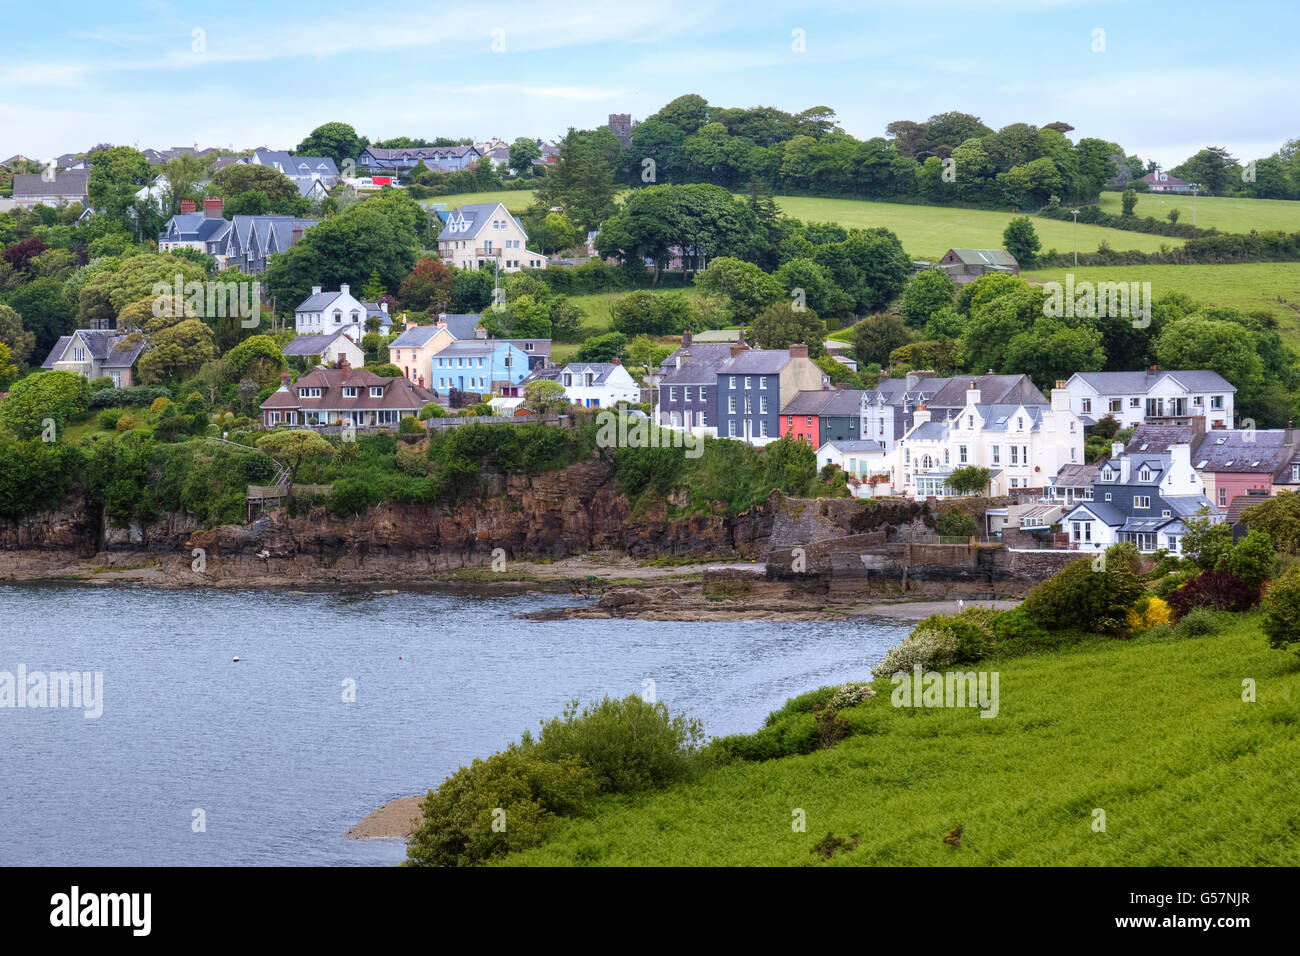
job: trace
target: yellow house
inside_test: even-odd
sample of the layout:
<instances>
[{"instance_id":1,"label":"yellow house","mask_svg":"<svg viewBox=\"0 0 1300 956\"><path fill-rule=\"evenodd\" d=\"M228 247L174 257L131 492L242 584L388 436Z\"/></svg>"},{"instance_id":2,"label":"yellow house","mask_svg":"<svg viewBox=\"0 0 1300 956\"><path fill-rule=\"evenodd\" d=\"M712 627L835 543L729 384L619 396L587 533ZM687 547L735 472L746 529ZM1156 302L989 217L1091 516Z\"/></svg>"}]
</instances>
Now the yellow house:
<instances>
[{"instance_id":1,"label":"yellow house","mask_svg":"<svg viewBox=\"0 0 1300 956\"><path fill-rule=\"evenodd\" d=\"M526 249L527 236L520 222L500 203L465 204L450 213L438 238L439 257L446 264L472 270L496 265L501 271L515 272L525 268L540 269L547 267L546 256Z\"/></svg>"}]
</instances>

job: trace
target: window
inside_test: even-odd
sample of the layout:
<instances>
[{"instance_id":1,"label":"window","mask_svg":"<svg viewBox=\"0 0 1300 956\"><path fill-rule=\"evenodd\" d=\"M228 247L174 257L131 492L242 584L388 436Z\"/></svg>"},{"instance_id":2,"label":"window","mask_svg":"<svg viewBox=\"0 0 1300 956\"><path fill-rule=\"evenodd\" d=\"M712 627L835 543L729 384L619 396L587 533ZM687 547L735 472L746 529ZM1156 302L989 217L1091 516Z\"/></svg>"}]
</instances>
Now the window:
<instances>
[{"instance_id":1,"label":"window","mask_svg":"<svg viewBox=\"0 0 1300 956\"><path fill-rule=\"evenodd\" d=\"M383 395L383 386L371 386L369 392L371 397L381 398Z\"/></svg>"},{"instance_id":2,"label":"window","mask_svg":"<svg viewBox=\"0 0 1300 956\"><path fill-rule=\"evenodd\" d=\"M74 361L79 362L85 362L85 350L79 347L74 349Z\"/></svg>"},{"instance_id":3,"label":"window","mask_svg":"<svg viewBox=\"0 0 1300 956\"><path fill-rule=\"evenodd\" d=\"M744 380L744 388L749 391L752 387L752 377L746 376Z\"/></svg>"},{"instance_id":4,"label":"window","mask_svg":"<svg viewBox=\"0 0 1300 956\"><path fill-rule=\"evenodd\" d=\"M1165 508L1162 512L1162 517L1167 518L1171 517L1171 511Z\"/></svg>"},{"instance_id":5,"label":"window","mask_svg":"<svg viewBox=\"0 0 1300 956\"><path fill-rule=\"evenodd\" d=\"M959 463L966 464L968 460L968 453L966 445L959 445Z\"/></svg>"},{"instance_id":6,"label":"window","mask_svg":"<svg viewBox=\"0 0 1300 956\"><path fill-rule=\"evenodd\" d=\"M1108 502L1112 500L1112 493L1106 492L1104 495L1104 501Z\"/></svg>"},{"instance_id":7,"label":"window","mask_svg":"<svg viewBox=\"0 0 1300 956\"><path fill-rule=\"evenodd\" d=\"M1150 509L1150 496L1134 496L1133 501L1133 505L1134 509Z\"/></svg>"},{"instance_id":8,"label":"window","mask_svg":"<svg viewBox=\"0 0 1300 956\"><path fill-rule=\"evenodd\" d=\"M1018 488L1018 479L1014 477L1010 479L1010 488Z\"/></svg>"},{"instance_id":9,"label":"window","mask_svg":"<svg viewBox=\"0 0 1300 956\"><path fill-rule=\"evenodd\" d=\"M1085 398L1081 400L1081 411L1084 413L1091 413L1092 409L1092 403L1090 398Z\"/></svg>"},{"instance_id":10,"label":"window","mask_svg":"<svg viewBox=\"0 0 1300 956\"><path fill-rule=\"evenodd\" d=\"M793 428L793 415L787 417L787 428Z\"/></svg>"},{"instance_id":11,"label":"window","mask_svg":"<svg viewBox=\"0 0 1300 956\"><path fill-rule=\"evenodd\" d=\"M760 414L767 414L768 410L768 403L767 396L760 396L759 403L759 410Z\"/></svg>"},{"instance_id":12,"label":"window","mask_svg":"<svg viewBox=\"0 0 1300 956\"><path fill-rule=\"evenodd\" d=\"M1108 403L1108 411L1114 413L1118 413L1122 411L1122 400L1118 398L1111 398Z\"/></svg>"},{"instance_id":13,"label":"window","mask_svg":"<svg viewBox=\"0 0 1300 956\"><path fill-rule=\"evenodd\" d=\"M707 401L706 388L705 386L698 386L698 399L701 403Z\"/></svg>"},{"instance_id":14,"label":"window","mask_svg":"<svg viewBox=\"0 0 1300 956\"><path fill-rule=\"evenodd\" d=\"M1077 457L1077 450L1072 447L1070 453L1071 462L1075 462L1077 460L1076 455Z\"/></svg>"},{"instance_id":15,"label":"window","mask_svg":"<svg viewBox=\"0 0 1300 956\"><path fill-rule=\"evenodd\" d=\"M1211 410L1222 410L1224 407L1224 395L1211 396Z\"/></svg>"},{"instance_id":16,"label":"window","mask_svg":"<svg viewBox=\"0 0 1300 956\"><path fill-rule=\"evenodd\" d=\"M676 387L669 387L669 402L677 402L677 391Z\"/></svg>"},{"instance_id":17,"label":"window","mask_svg":"<svg viewBox=\"0 0 1300 956\"><path fill-rule=\"evenodd\" d=\"M1291 482L1300 482L1300 465L1291 465Z\"/></svg>"},{"instance_id":18,"label":"window","mask_svg":"<svg viewBox=\"0 0 1300 956\"><path fill-rule=\"evenodd\" d=\"M735 396L728 396L728 413L734 415L737 409L736 398Z\"/></svg>"},{"instance_id":19,"label":"window","mask_svg":"<svg viewBox=\"0 0 1300 956\"><path fill-rule=\"evenodd\" d=\"M1075 431L1075 421L1072 419L1069 423L1069 431L1072 435Z\"/></svg>"},{"instance_id":20,"label":"window","mask_svg":"<svg viewBox=\"0 0 1300 956\"><path fill-rule=\"evenodd\" d=\"M767 386L767 381L765 377L760 377L758 381L759 381L759 390L766 390Z\"/></svg>"},{"instance_id":21,"label":"window","mask_svg":"<svg viewBox=\"0 0 1300 956\"><path fill-rule=\"evenodd\" d=\"M729 389L736 389L736 376L729 376Z\"/></svg>"},{"instance_id":22,"label":"window","mask_svg":"<svg viewBox=\"0 0 1300 956\"><path fill-rule=\"evenodd\" d=\"M811 427L813 423L812 415L806 416L806 426Z\"/></svg>"},{"instance_id":23,"label":"window","mask_svg":"<svg viewBox=\"0 0 1300 956\"><path fill-rule=\"evenodd\" d=\"M973 430L975 426L974 425L974 415L968 417L968 429Z\"/></svg>"},{"instance_id":24,"label":"window","mask_svg":"<svg viewBox=\"0 0 1300 956\"><path fill-rule=\"evenodd\" d=\"M1024 431L1024 420L1023 416L1017 416L1017 431Z\"/></svg>"},{"instance_id":25,"label":"window","mask_svg":"<svg viewBox=\"0 0 1300 956\"><path fill-rule=\"evenodd\" d=\"M759 431L760 437L767 437L768 433L767 424L766 418L759 421Z\"/></svg>"},{"instance_id":26,"label":"window","mask_svg":"<svg viewBox=\"0 0 1300 956\"><path fill-rule=\"evenodd\" d=\"M943 462L945 466L950 464L950 459L949 450L945 448L943 454Z\"/></svg>"},{"instance_id":27,"label":"window","mask_svg":"<svg viewBox=\"0 0 1300 956\"><path fill-rule=\"evenodd\" d=\"M1227 488L1219 488L1217 493L1218 495L1218 503L1219 507L1226 507L1227 503Z\"/></svg>"},{"instance_id":28,"label":"window","mask_svg":"<svg viewBox=\"0 0 1300 956\"><path fill-rule=\"evenodd\" d=\"M1141 404L1139 397L1131 397L1129 400L1129 408L1139 408Z\"/></svg>"},{"instance_id":29,"label":"window","mask_svg":"<svg viewBox=\"0 0 1300 956\"><path fill-rule=\"evenodd\" d=\"M992 464L1000 464L1000 446L992 446L992 459L991 457Z\"/></svg>"},{"instance_id":30,"label":"window","mask_svg":"<svg viewBox=\"0 0 1300 956\"><path fill-rule=\"evenodd\" d=\"M736 424L734 419L728 421L728 437L736 438Z\"/></svg>"},{"instance_id":31,"label":"window","mask_svg":"<svg viewBox=\"0 0 1300 956\"><path fill-rule=\"evenodd\" d=\"M1193 406L1199 407L1204 405L1204 396L1197 395L1193 399Z\"/></svg>"},{"instance_id":32,"label":"window","mask_svg":"<svg viewBox=\"0 0 1300 956\"><path fill-rule=\"evenodd\" d=\"M683 401L687 403L691 402L691 386L683 386Z\"/></svg>"},{"instance_id":33,"label":"window","mask_svg":"<svg viewBox=\"0 0 1300 956\"><path fill-rule=\"evenodd\" d=\"M354 398L357 397L357 387L353 386L344 386L342 389L342 393L344 397Z\"/></svg>"},{"instance_id":34,"label":"window","mask_svg":"<svg viewBox=\"0 0 1300 956\"><path fill-rule=\"evenodd\" d=\"M1018 465L1019 461L1018 456L1018 446L1011 445L1013 446L1009 446L1010 450L1010 465Z\"/></svg>"},{"instance_id":35,"label":"window","mask_svg":"<svg viewBox=\"0 0 1300 956\"><path fill-rule=\"evenodd\" d=\"M1151 474L1148 468L1144 466L1139 473L1139 480L1142 482L1149 482L1151 479Z\"/></svg>"}]
</instances>

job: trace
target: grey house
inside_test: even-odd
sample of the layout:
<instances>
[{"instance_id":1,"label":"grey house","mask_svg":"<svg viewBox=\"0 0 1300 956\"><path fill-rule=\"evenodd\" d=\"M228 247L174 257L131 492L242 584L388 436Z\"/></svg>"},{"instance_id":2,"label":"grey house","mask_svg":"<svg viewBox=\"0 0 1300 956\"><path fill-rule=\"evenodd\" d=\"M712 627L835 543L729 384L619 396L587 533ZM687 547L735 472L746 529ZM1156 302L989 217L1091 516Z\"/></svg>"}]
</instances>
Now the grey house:
<instances>
[{"instance_id":1,"label":"grey house","mask_svg":"<svg viewBox=\"0 0 1300 956\"><path fill-rule=\"evenodd\" d=\"M81 329L60 338L42 365L42 369L68 371L80 374L91 380L103 377L111 378L115 387L127 387L134 384L133 367L147 343L141 335L111 330Z\"/></svg>"},{"instance_id":2,"label":"grey house","mask_svg":"<svg viewBox=\"0 0 1300 956\"><path fill-rule=\"evenodd\" d=\"M706 429L715 435L719 418L717 410L717 363L684 361L681 365L668 372L659 383L658 420L660 425L693 429Z\"/></svg>"}]
</instances>

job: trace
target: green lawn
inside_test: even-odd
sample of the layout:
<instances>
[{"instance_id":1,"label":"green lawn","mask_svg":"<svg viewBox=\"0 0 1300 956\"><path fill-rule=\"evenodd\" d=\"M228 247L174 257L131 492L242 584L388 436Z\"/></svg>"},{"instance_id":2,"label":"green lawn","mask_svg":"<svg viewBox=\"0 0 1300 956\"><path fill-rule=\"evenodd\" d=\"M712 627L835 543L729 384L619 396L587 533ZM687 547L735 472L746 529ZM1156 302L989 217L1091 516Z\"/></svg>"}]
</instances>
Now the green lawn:
<instances>
[{"instance_id":1,"label":"green lawn","mask_svg":"<svg viewBox=\"0 0 1300 956\"><path fill-rule=\"evenodd\" d=\"M608 330L611 324L610 306L617 300L627 296L632 290L623 291L570 296L568 300L578 307L584 314L583 324L591 326L602 332ZM689 299L698 298L699 290L694 286L683 286L645 289L636 291L648 291L655 294L679 293Z\"/></svg>"},{"instance_id":2,"label":"green lawn","mask_svg":"<svg viewBox=\"0 0 1300 956\"><path fill-rule=\"evenodd\" d=\"M535 194L534 190L499 190L482 192L439 196L419 201L423 206L445 203L447 207L453 209L465 204L497 202L504 203L508 211L517 214L522 214L532 202Z\"/></svg>"},{"instance_id":3,"label":"green lawn","mask_svg":"<svg viewBox=\"0 0 1300 956\"><path fill-rule=\"evenodd\" d=\"M1003 245L1002 234L1013 213L843 199L778 196L777 201L784 213L805 221L836 222L848 227L887 227L897 235L910 256L919 259L937 259L950 248L999 248ZM1081 224L1078 228L1078 248L1082 251L1095 251L1103 239L1115 250L1159 251L1161 245L1179 246L1184 240ZM425 202L445 202L451 208L470 202L503 201L512 212L521 212L532 200L532 191L502 191L444 196ZM1046 219L1032 218L1045 252L1052 249L1062 252L1074 249L1073 223Z\"/></svg>"},{"instance_id":4,"label":"green lawn","mask_svg":"<svg viewBox=\"0 0 1300 956\"><path fill-rule=\"evenodd\" d=\"M504 859L505 865L821 865L1241 866L1300 865L1300 663L1294 655L1268 649L1254 617L1243 617L1220 636L1189 639L1147 637L1129 641L1095 640L1061 651L977 665L1000 673L1000 714L987 720L974 709L912 709L891 707L889 681L877 682L877 696L854 709L868 732L809 755L715 768L692 783L647 795L603 799L589 817L560 820L547 843ZM828 861L812 849L830 833L860 841ZM1257 682L1257 703L1242 702L1244 678ZM792 811L806 812L806 832L792 832ZM944 836L961 826L960 848L944 844ZM1105 832L1094 832L1094 809L1105 811Z\"/></svg>"},{"instance_id":5,"label":"green lawn","mask_svg":"<svg viewBox=\"0 0 1300 956\"><path fill-rule=\"evenodd\" d=\"M1279 230L1289 232L1300 230L1300 201L1272 200L1197 196L1196 201L1196 225L1202 228L1213 227L1226 232L1247 233L1253 230ZM1192 212L1193 200L1191 196L1139 192L1134 214L1139 217L1153 216L1164 221L1169 210L1175 208L1179 210L1181 224L1192 224ZM1117 215L1122 213L1121 194L1116 192L1102 192L1100 204L1104 211Z\"/></svg>"},{"instance_id":6,"label":"green lawn","mask_svg":"<svg viewBox=\"0 0 1300 956\"><path fill-rule=\"evenodd\" d=\"M1264 309L1270 311L1277 317L1284 339L1293 345L1300 346L1300 263L1245 263L1225 265L1144 265L1028 270L1021 274L1034 282L1063 281L1067 271L1074 274L1076 281L1151 282L1151 295L1157 297L1169 291L1184 292L1203 303L1249 311Z\"/></svg>"}]
</instances>

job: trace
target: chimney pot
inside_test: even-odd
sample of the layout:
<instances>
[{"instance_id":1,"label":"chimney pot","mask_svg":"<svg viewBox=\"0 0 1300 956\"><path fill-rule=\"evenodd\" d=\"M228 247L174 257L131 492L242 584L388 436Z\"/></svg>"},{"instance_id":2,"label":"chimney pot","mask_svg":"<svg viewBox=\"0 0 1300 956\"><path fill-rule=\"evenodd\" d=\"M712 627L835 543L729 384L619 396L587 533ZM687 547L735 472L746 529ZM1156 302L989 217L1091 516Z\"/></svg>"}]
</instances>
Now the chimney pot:
<instances>
[{"instance_id":1,"label":"chimney pot","mask_svg":"<svg viewBox=\"0 0 1300 956\"><path fill-rule=\"evenodd\" d=\"M222 218L224 203L223 199L218 197L205 197L204 202L204 216L207 218Z\"/></svg>"},{"instance_id":2,"label":"chimney pot","mask_svg":"<svg viewBox=\"0 0 1300 956\"><path fill-rule=\"evenodd\" d=\"M321 291L321 286L317 285L312 285L312 295L319 295Z\"/></svg>"},{"instance_id":3,"label":"chimney pot","mask_svg":"<svg viewBox=\"0 0 1300 956\"><path fill-rule=\"evenodd\" d=\"M197 211L196 201L189 199L182 199L180 203L180 212L183 214L190 214Z\"/></svg>"},{"instance_id":4,"label":"chimney pot","mask_svg":"<svg viewBox=\"0 0 1300 956\"><path fill-rule=\"evenodd\" d=\"M340 294L344 295L348 295L350 290L349 284L340 284Z\"/></svg>"},{"instance_id":5,"label":"chimney pot","mask_svg":"<svg viewBox=\"0 0 1300 956\"><path fill-rule=\"evenodd\" d=\"M693 336L692 330L688 329L683 332L682 339L682 348L688 348L692 344Z\"/></svg>"},{"instance_id":6,"label":"chimney pot","mask_svg":"<svg viewBox=\"0 0 1300 956\"><path fill-rule=\"evenodd\" d=\"M290 383L290 372L286 370L281 372L281 386L287 389Z\"/></svg>"}]
</instances>

